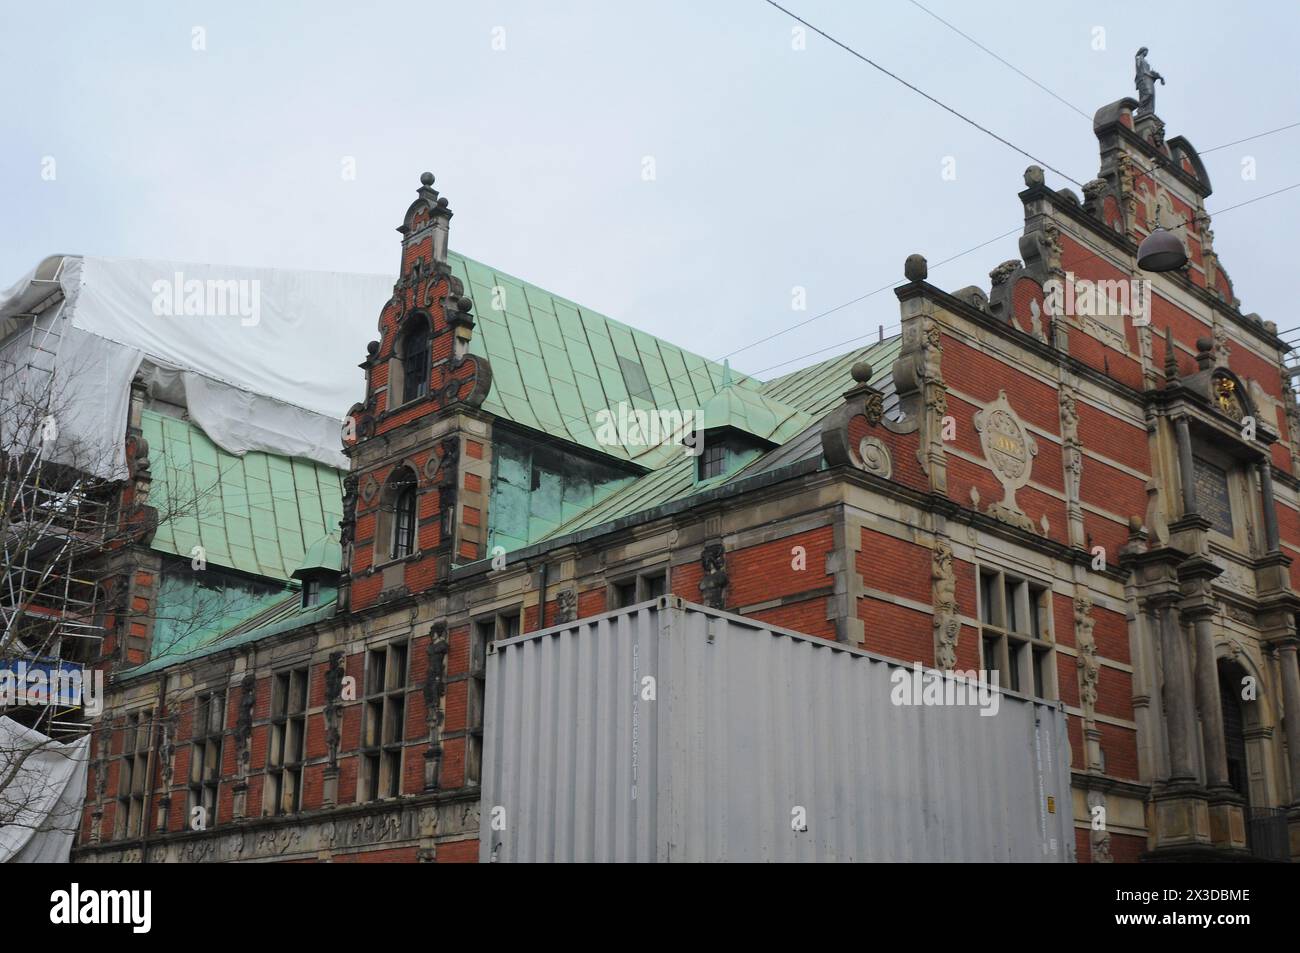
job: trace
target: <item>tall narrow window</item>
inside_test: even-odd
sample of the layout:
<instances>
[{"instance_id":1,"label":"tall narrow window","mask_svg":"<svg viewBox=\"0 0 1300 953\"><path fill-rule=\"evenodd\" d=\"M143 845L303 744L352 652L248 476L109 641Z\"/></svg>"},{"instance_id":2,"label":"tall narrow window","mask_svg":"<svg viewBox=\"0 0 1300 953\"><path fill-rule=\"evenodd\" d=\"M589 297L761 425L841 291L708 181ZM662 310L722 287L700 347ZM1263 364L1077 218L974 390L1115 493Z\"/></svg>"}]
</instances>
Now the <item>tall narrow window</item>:
<instances>
[{"instance_id":1,"label":"tall narrow window","mask_svg":"<svg viewBox=\"0 0 1300 953\"><path fill-rule=\"evenodd\" d=\"M414 486L403 489L398 495L395 507L394 536L391 555L395 558L401 558L410 554L414 549L416 524L417 524L417 496Z\"/></svg>"},{"instance_id":2,"label":"tall narrow window","mask_svg":"<svg viewBox=\"0 0 1300 953\"><path fill-rule=\"evenodd\" d=\"M486 692L486 669L488 649L493 642L515 637L520 634L520 610L515 608L475 621L473 626L469 667L470 681L469 685L467 718L469 729L465 768L466 784L476 784L482 782L483 721Z\"/></svg>"},{"instance_id":3,"label":"tall narrow window","mask_svg":"<svg viewBox=\"0 0 1300 953\"><path fill-rule=\"evenodd\" d=\"M366 668L366 696L363 717L361 772L358 785L358 802L395 797L399 794L401 783L402 748L404 737L407 664L407 645L403 642L368 650Z\"/></svg>"},{"instance_id":4,"label":"tall narrow window","mask_svg":"<svg viewBox=\"0 0 1300 953\"><path fill-rule=\"evenodd\" d=\"M193 818L195 808L203 808L206 827L210 828L216 826L219 785L221 777L224 733L224 721L226 712L224 692L198 696L195 703L189 781L189 813Z\"/></svg>"},{"instance_id":5,"label":"tall narrow window","mask_svg":"<svg viewBox=\"0 0 1300 953\"><path fill-rule=\"evenodd\" d=\"M294 813L301 809L302 784L302 766L304 757L308 679L309 669L304 667L276 674L273 683L266 783L264 789L264 814L276 815Z\"/></svg>"},{"instance_id":6,"label":"tall narrow window","mask_svg":"<svg viewBox=\"0 0 1300 953\"><path fill-rule=\"evenodd\" d=\"M430 338L428 321L422 316L418 316L412 321L411 326L402 339L401 354L403 374L402 401L407 402L427 395L429 388L429 375Z\"/></svg>"},{"instance_id":7,"label":"tall narrow window","mask_svg":"<svg viewBox=\"0 0 1300 953\"><path fill-rule=\"evenodd\" d=\"M152 712L146 711L128 715L123 736L123 747L118 778L118 805L116 823L116 832L119 839L142 836L145 786L152 729Z\"/></svg>"}]
</instances>

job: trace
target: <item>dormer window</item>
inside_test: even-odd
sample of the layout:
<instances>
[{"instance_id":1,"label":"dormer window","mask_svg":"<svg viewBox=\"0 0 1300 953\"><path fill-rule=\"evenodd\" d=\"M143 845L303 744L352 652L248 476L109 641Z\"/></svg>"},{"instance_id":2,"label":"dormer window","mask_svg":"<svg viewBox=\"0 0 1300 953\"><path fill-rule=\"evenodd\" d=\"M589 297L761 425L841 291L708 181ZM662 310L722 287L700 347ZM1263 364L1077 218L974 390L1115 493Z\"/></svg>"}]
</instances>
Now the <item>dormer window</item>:
<instances>
[{"instance_id":1,"label":"dormer window","mask_svg":"<svg viewBox=\"0 0 1300 953\"><path fill-rule=\"evenodd\" d=\"M722 440L715 440L706 444L698 459L698 478L702 481L721 475L724 471L726 456L726 448Z\"/></svg>"},{"instance_id":2,"label":"dormer window","mask_svg":"<svg viewBox=\"0 0 1300 953\"><path fill-rule=\"evenodd\" d=\"M338 537L333 534L328 534L313 542L308 548L301 565L293 572L292 577L302 582L300 610L315 609L331 601L338 587L342 553Z\"/></svg>"},{"instance_id":3,"label":"dormer window","mask_svg":"<svg viewBox=\"0 0 1300 953\"><path fill-rule=\"evenodd\" d=\"M751 386L737 384L731 380L729 367L724 365L722 387L705 404L693 421L692 435L688 442L697 456L695 477L698 482L714 480L735 473L800 430L813 420L807 414L760 393Z\"/></svg>"},{"instance_id":4,"label":"dormer window","mask_svg":"<svg viewBox=\"0 0 1300 953\"><path fill-rule=\"evenodd\" d=\"M772 443L731 427L724 427L698 433L696 439L700 441L701 449L697 457L696 468L696 479L701 482L736 473L766 451L773 447Z\"/></svg>"}]
</instances>

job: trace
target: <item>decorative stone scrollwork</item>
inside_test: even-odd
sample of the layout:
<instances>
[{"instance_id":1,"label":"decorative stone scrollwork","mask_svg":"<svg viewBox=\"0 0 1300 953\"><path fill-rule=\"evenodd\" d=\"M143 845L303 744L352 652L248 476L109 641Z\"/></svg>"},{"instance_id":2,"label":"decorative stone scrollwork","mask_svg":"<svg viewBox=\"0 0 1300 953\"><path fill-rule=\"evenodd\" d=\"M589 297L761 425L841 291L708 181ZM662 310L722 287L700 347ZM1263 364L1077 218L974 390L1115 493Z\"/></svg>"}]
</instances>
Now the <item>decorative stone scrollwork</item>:
<instances>
[{"instance_id":1,"label":"decorative stone scrollwork","mask_svg":"<svg viewBox=\"0 0 1300 953\"><path fill-rule=\"evenodd\" d=\"M280 855L288 852L300 841L301 835L297 828L289 828L276 831L265 831L258 834L255 843L255 853L263 855Z\"/></svg>"},{"instance_id":2,"label":"decorative stone scrollwork","mask_svg":"<svg viewBox=\"0 0 1300 953\"><path fill-rule=\"evenodd\" d=\"M868 435L860 440L853 462L857 466L867 472L889 479L892 475L892 457L888 448L881 439Z\"/></svg>"},{"instance_id":3,"label":"decorative stone scrollwork","mask_svg":"<svg viewBox=\"0 0 1300 953\"><path fill-rule=\"evenodd\" d=\"M360 485L360 493L362 501L368 506L372 505L379 492L379 486L376 480L372 474L367 473L362 479Z\"/></svg>"},{"instance_id":4,"label":"decorative stone scrollwork","mask_svg":"<svg viewBox=\"0 0 1300 953\"><path fill-rule=\"evenodd\" d=\"M942 539L937 539L932 556L932 587L934 640L936 665L943 670L954 669L957 660L956 653L960 628L955 588L955 577L952 564L953 554L950 545Z\"/></svg>"},{"instance_id":5,"label":"decorative stone scrollwork","mask_svg":"<svg viewBox=\"0 0 1300 953\"><path fill-rule=\"evenodd\" d=\"M1017 259L1013 259L1002 262L989 273L991 284L995 287L1004 283L1021 267L1021 261Z\"/></svg>"}]
</instances>

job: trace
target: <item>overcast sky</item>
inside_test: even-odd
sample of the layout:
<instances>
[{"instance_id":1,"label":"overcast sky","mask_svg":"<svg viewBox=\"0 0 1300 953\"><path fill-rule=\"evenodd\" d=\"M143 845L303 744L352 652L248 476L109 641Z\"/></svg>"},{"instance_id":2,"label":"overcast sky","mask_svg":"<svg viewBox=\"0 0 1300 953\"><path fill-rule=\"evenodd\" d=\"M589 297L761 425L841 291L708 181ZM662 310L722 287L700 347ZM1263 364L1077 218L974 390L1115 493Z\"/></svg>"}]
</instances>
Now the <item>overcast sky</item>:
<instances>
[{"instance_id":1,"label":"overcast sky","mask_svg":"<svg viewBox=\"0 0 1300 953\"><path fill-rule=\"evenodd\" d=\"M906 254L924 253L937 286L988 285L988 271L1018 253L1014 234L937 269L937 262L1017 227L1026 159L813 34L796 50L790 19L761 0L631 2L211 3L28 3L0 0L0 288L55 252L392 274L398 265L398 225L425 169L451 204L453 249L712 358L901 279ZM1157 113L1201 151L1300 120L1300 10L1295 3L1049 4L923 0L926 6L1086 113L1133 92L1133 53L1142 44L1169 85L1157 87ZM1099 159L1089 121L905 0L856 3L784 0L785 6L1080 182L1095 177ZM1299 188L1215 219L1216 247L1246 310L1290 328L1300 323L1293 304ZM897 301L886 291L732 358L737 368L767 378L849 347L783 363L898 322ZM1300 127L1204 155L1213 185L1211 212L1300 182ZM807 311L792 310L794 287L807 288ZM372 328L383 302L356 318Z\"/></svg>"}]
</instances>

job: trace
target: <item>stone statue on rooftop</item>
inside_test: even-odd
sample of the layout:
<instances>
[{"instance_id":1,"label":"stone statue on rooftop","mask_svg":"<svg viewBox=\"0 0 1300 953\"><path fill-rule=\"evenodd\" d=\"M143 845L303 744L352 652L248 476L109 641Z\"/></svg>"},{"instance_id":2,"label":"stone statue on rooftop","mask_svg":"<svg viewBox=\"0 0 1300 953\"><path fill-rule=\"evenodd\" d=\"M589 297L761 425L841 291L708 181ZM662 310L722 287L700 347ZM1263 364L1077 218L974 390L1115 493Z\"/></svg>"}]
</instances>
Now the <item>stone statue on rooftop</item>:
<instances>
[{"instance_id":1,"label":"stone statue on rooftop","mask_svg":"<svg viewBox=\"0 0 1300 953\"><path fill-rule=\"evenodd\" d=\"M1137 115L1154 115L1155 83L1157 79L1161 84L1165 84L1165 78L1150 67L1146 59L1148 47L1142 47L1137 52L1135 59L1135 82L1139 95L1139 103Z\"/></svg>"}]
</instances>

